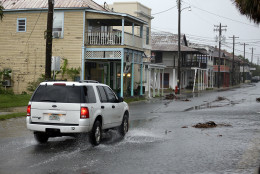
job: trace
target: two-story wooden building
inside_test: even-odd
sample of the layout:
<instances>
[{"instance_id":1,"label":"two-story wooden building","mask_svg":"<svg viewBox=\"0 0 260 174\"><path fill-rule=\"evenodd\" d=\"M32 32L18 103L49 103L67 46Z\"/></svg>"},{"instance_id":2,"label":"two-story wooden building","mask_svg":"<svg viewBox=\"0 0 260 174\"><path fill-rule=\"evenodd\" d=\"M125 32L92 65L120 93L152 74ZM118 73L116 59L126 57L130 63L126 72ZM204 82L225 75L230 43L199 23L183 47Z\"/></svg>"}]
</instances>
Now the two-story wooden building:
<instances>
[{"instance_id":1,"label":"two-story wooden building","mask_svg":"<svg viewBox=\"0 0 260 174\"><path fill-rule=\"evenodd\" d=\"M154 59L154 63L161 65L165 65L166 67L164 71L164 88L170 88L174 89L177 84L178 66L178 54L177 35L172 34L168 33L153 33L152 36L152 54ZM202 51L191 48L187 46L187 40L184 34L181 41L181 53L180 68L181 72L180 83L181 88L192 88L196 86L197 89L203 89L207 81L206 73L207 67L207 56Z\"/></svg>"},{"instance_id":2,"label":"two-story wooden building","mask_svg":"<svg viewBox=\"0 0 260 174\"><path fill-rule=\"evenodd\" d=\"M148 23L141 19L128 14L109 11L91 0L55 0L54 9L53 36L53 56L59 57L63 60L68 60L68 67L81 68L80 80L88 79L95 80L109 85L114 89L119 90L121 97L127 91L127 87L130 86L130 95L133 95L135 79L134 76L140 76L139 82L142 83L142 68L144 53L144 41L143 29ZM26 90L29 82L35 81L44 73L45 67L45 43L46 45L45 35L47 20L47 14L48 6L47 1L41 0L26 0L20 1L6 0L2 2L4 9L4 17L0 24L0 70L7 69L12 69L12 87L15 93L20 93ZM139 74L135 74L134 67L139 67ZM143 91L139 90L142 96Z\"/></svg>"}]
</instances>

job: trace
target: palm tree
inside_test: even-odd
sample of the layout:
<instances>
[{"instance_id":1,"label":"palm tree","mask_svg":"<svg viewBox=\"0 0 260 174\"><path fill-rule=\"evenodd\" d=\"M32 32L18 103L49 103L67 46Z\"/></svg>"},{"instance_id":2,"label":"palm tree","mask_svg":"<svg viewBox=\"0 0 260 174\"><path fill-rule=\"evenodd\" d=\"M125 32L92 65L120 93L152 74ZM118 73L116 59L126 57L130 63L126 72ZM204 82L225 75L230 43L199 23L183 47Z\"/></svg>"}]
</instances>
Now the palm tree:
<instances>
[{"instance_id":1,"label":"palm tree","mask_svg":"<svg viewBox=\"0 0 260 174\"><path fill-rule=\"evenodd\" d=\"M1 4L0 2L0 19L1 21L4 15L3 12L4 8Z\"/></svg>"},{"instance_id":2,"label":"palm tree","mask_svg":"<svg viewBox=\"0 0 260 174\"><path fill-rule=\"evenodd\" d=\"M239 10L241 14L245 15L250 18L249 19L254 21L255 23L259 24L260 22L260 1L258 0L232 0L235 4L236 6Z\"/></svg>"}]
</instances>

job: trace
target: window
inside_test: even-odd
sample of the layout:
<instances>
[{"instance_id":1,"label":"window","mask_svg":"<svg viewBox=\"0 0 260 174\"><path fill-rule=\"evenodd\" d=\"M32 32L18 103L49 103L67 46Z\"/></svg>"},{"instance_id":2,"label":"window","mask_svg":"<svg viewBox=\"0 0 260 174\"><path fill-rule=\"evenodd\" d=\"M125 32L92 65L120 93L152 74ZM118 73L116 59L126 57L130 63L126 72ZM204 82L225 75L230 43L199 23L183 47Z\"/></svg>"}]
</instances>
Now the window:
<instances>
[{"instance_id":1,"label":"window","mask_svg":"<svg viewBox=\"0 0 260 174\"><path fill-rule=\"evenodd\" d=\"M64 12L54 12L53 21L53 38L63 38L64 28Z\"/></svg>"},{"instance_id":2,"label":"window","mask_svg":"<svg viewBox=\"0 0 260 174\"><path fill-rule=\"evenodd\" d=\"M18 18L17 21L17 32L26 32L26 18Z\"/></svg>"},{"instance_id":3,"label":"window","mask_svg":"<svg viewBox=\"0 0 260 174\"><path fill-rule=\"evenodd\" d=\"M83 103L83 96L81 99L81 87L77 86L50 86L40 85L37 90L33 96L32 101L41 102L49 102L68 103Z\"/></svg>"},{"instance_id":4,"label":"window","mask_svg":"<svg viewBox=\"0 0 260 174\"><path fill-rule=\"evenodd\" d=\"M149 38L150 34L149 27L147 27L146 30L146 45L149 45Z\"/></svg>"},{"instance_id":5,"label":"window","mask_svg":"<svg viewBox=\"0 0 260 174\"><path fill-rule=\"evenodd\" d=\"M155 57L155 63L162 63L163 62L162 59L162 52L156 52Z\"/></svg>"},{"instance_id":6,"label":"window","mask_svg":"<svg viewBox=\"0 0 260 174\"><path fill-rule=\"evenodd\" d=\"M99 95L99 96L101 103L106 103L108 101L107 98L106 94L103 87L101 86L97 86L98 91Z\"/></svg>"},{"instance_id":7,"label":"window","mask_svg":"<svg viewBox=\"0 0 260 174\"><path fill-rule=\"evenodd\" d=\"M86 103L96 103L96 99L93 87L91 86L84 86L84 89L83 87L85 96Z\"/></svg>"},{"instance_id":8,"label":"window","mask_svg":"<svg viewBox=\"0 0 260 174\"><path fill-rule=\"evenodd\" d=\"M107 94L108 102L113 103L117 102L116 101L116 98L114 92L108 87L104 87L106 94Z\"/></svg>"}]
</instances>

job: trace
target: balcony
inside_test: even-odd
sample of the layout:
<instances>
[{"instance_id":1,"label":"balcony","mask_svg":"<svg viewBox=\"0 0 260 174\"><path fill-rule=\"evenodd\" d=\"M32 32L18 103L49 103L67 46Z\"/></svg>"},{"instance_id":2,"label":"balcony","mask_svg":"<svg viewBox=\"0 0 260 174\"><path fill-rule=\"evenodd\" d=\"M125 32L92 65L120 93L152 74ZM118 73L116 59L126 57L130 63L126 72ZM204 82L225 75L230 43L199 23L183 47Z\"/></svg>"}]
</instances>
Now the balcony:
<instances>
[{"instance_id":1,"label":"balcony","mask_svg":"<svg viewBox=\"0 0 260 174\"><path fill-rule=\"evenodd\" d=\"M99 46L103 45L104 46L122 45L140 48L143 48L143 40L142 38L128 33L124 33L124 39L121 31L114 31L112 32L88 32L87 35L87 45L92 45Z\"/></svg>"}]
</instances>

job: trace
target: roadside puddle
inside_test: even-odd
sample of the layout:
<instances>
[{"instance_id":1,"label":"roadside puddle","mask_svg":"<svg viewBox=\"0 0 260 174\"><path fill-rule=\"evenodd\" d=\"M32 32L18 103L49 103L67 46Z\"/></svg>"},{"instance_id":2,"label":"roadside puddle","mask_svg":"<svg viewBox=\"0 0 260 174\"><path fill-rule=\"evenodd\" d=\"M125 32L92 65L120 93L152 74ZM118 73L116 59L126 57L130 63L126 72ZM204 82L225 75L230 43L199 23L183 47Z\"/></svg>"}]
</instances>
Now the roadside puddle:
<instances>
[{"instance_id":1,"label":"roadside puddle","mask_svg":"<svg viewBox=\"0 0 260 174\"><path fill-rule=\"evenodd\" d=\"M234 105L243 103L246 99L244 99L237 101L233 101L228 99L224 97L217 97L217 99L211 102L205 103L197 106L191 107L187 109L184 110L184 112L195 110L199 110L211 108L216 108L228 106L234 106Z\"/></svg>"}]
</instances>

